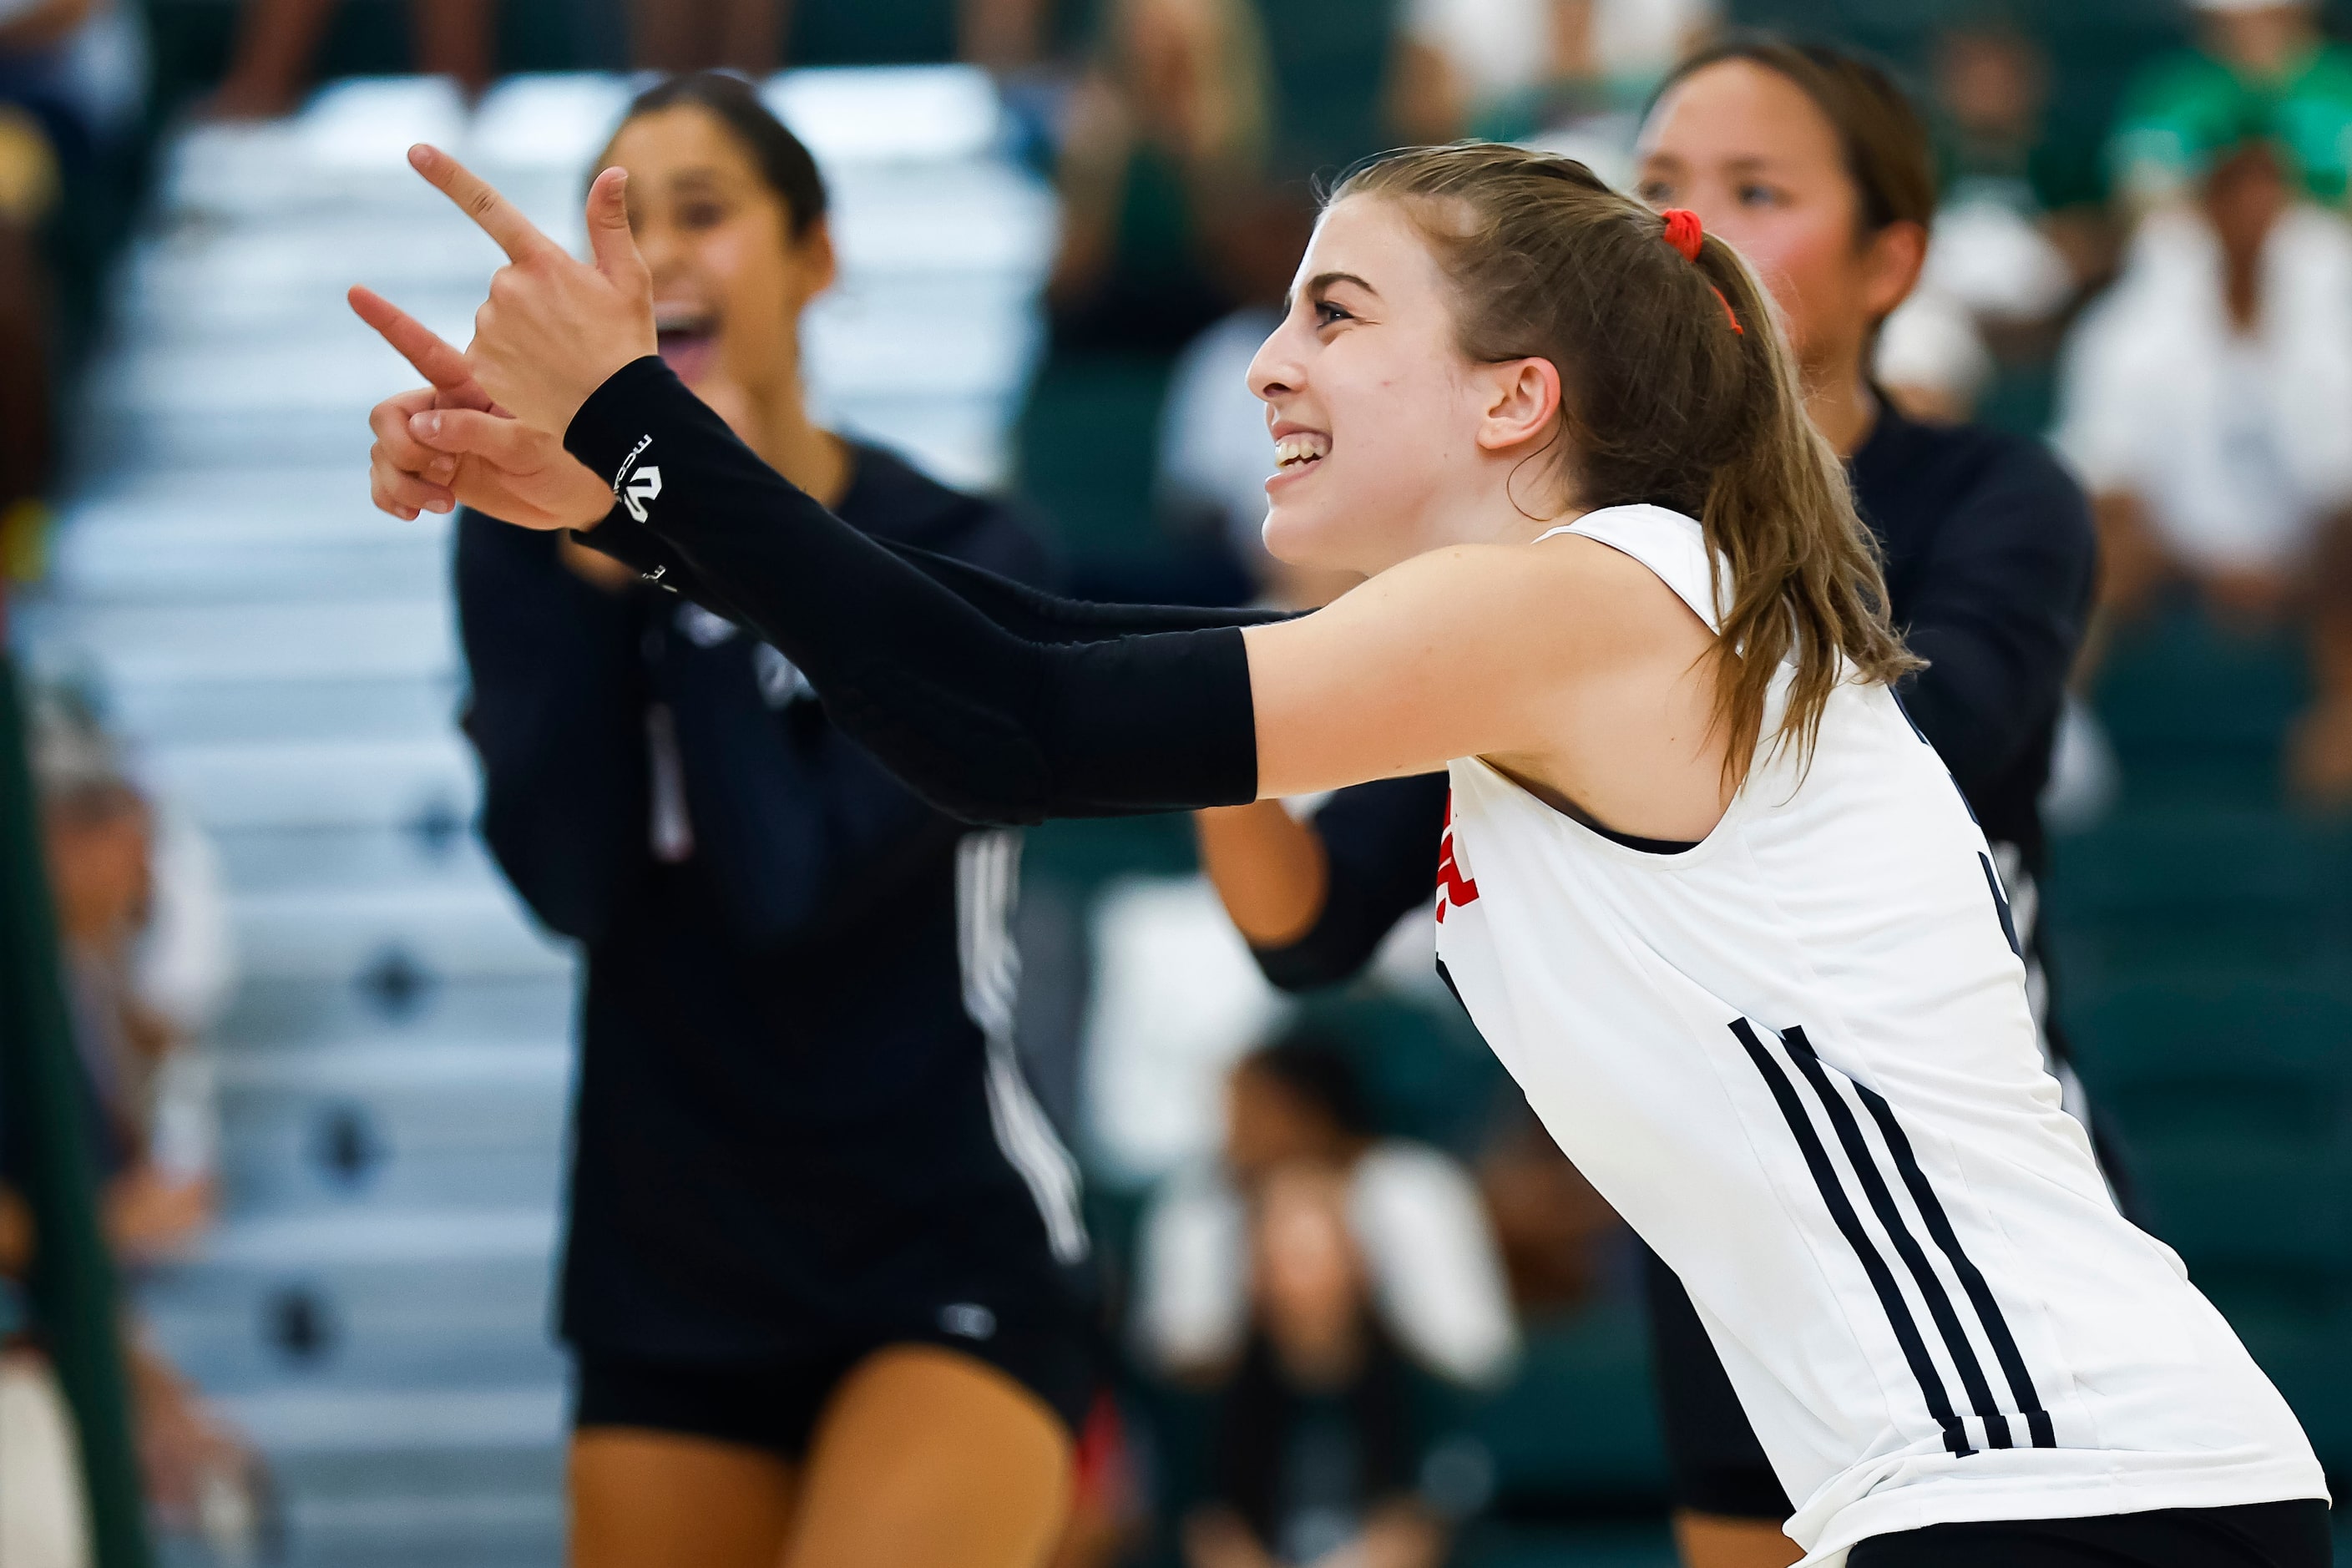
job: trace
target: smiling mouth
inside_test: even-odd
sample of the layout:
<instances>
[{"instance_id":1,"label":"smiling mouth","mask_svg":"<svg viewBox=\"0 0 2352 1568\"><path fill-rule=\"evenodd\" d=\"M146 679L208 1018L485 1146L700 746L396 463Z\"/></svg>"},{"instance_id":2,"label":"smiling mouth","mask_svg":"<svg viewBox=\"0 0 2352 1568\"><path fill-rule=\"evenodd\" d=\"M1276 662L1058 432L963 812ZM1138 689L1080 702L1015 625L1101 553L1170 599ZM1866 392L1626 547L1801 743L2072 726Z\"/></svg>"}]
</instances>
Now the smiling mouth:
<instances>
[{"instance_id":1,"label":"smiling mouth","mask_svg":"<svg viewBox=\"0 0 2352 1568\"><path fill-rule=\"evenodd\" d=\"M693 384L710 369L717 356L718 324L714 316L680 314L657 317L656 338L658 354L683 381Z\"/></svg>"},{"instance_id":2,"label":"smiling mouth","mask_svg":"<svg viewBox=\"0 0 2352 1568\"><path fill-rule=\"evenodd\" d=\"M1328 457L1330 438L1318 433L1301 432L1284 436L1276 441L1276 457L1278 475L1287 475L1303 473Z\"/></svg>"}]
</instances>

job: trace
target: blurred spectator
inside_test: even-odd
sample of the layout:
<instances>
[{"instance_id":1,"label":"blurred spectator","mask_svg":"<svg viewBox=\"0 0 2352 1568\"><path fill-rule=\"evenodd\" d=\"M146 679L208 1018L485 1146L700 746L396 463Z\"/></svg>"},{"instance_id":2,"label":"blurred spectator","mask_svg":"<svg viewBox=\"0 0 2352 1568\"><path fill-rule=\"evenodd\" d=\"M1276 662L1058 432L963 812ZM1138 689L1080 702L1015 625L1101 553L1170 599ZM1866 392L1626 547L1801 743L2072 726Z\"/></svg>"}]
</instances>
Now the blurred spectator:
<instances>
[{"instance_id":1,"label":"blurred spectator","mask_svg":"<svg viewBox=\"0 0 2352 1568\"><path fill-rule=\"evenodd\" d=\"M71 176L81 174L102 145L132 129L144 89L143 34L134 13L119 0L0 0L0 102L21 106L39 120Z\"/></svg>"},{"instance_id":2,"label":"blurred spectator","mask_svg":"<svg viewBox=\"0 0 2352 1568\"><path fill-rule=\"evenodd\" d=\"M2042 117L2050 85L2048 63L2032 39L2014 27L1997 22L1947 29L1936 41L1932 69L1947 161L1946 185L1976 179L2032 184L2035 154L2041 150Z\"/></svg>"},{"instance_id":3,"label":"blurred spectator","mask_svg":"<svg viewBox=\"0 0 2352 1568\"><path fill-rule=\"evenodd\" d=\"M2326 533L2352 497L2352 229L2341 216L2298 200L2290 152L2267 139L2242 137L2210 162L2195 209L2153 216L2137 234L2121 281L2084 316L2069 347L2062 384L2059 442L2094 493L2104 543L2103 605L2112 618L2143 610L2168 583L2188 583L2225 616L2269 618L2309 608L2309 573ZM2326 727L2339 733L2306 755L2307 783L2329 794L2352 788L2352 725L2331 716ZM2322 662L2323 713L2352 711L2352 681ZM2322 603L2323 633L2342 607Z\"/></svg>"},{"instance_id":4,"label":"blurred spectator","mask_svg":"<svg viewBox=\"0 0 2352 1568\"><path fill-rule=\"evenodd\" d=\"M1445 1531L1415 1490L1420 1455L1412 1434L1404 1363L1373 1306L1374 1285L1350 1222L1354 1198L1344 1174L1318 1162L1301 1160L1265 1172L1255 1188L1249 1244L1253 1286L1249 1331L1237 1370L1221 1394L1212 1500L1185 1521L1183 1542L1187 1568L1269 1568L1277 1563L1323 1567L1433 1568L1445 1556Z\"/></svg>"},{"instance_id":5,"label":"blurred spectator","mask_svg":"<svg viewBox=\"0 0 2352 1568\"><path fill-rule=\"evenodd\" d=\"M214 1202L212 1091L209 1070L190 1039L224 1000L230 977L218 869L209 846L190 827L163 819L125 777L106 738L85 710L53 694L39 705L34 763L43 796L43 824L77 1040L92 1091L98 1137L112 1168L102 1200L110 1235L125 1260L138 1262L172 1254L210 1223Z\"/></svg>"},{"instance_id":6,"label":"blurred spectator","mask_svg":"<svg viewBox=\"0 0 2352 1568\"><path fill-rule=\"evenodd\" d=\"M1519 139L1601 113L1632 114L1669 67L1702 41L1717 22L1717 0L1406 0L1396 116L1402 130L1416 141L1434 142L1466 135ZM1633 126L1628 120L1620 138L1630 148Z\"/></svg>"},{"instance_id":7,"label":"blurred spectator","mask_svg":"<svg viewBox=\"0 0 2352 1568\"><path fill-rule=\"evenodd\" d=\"M1612 1267L1630 1272L1634 1254L1624 1222L1564 1155L1532 1110L1520 1104L1506 1116L1479 1158L1475 1175L1508 1279L1514 1304L1522 1319L1539 1319L1581 1307L1612 1285Z\"/></svg>"},{"instance_id":8,"label":"blurred spectator","mask_svg":"<svg viewBox=\"0 0 2352 1568\"><path fill-rule=\"evenodd\" d=\"M1224 1158L1214 1166L1181 1172L1163 1185L1143 1224L1137 1270L1134 1331L1148 1365L1179 1379L1213 1378L1246 1357L1255 1258L1248 1239L1247 1212L1274 1172L1304 1163L1329 1172L1344 1184L1346 1215L1382 1331L1416 1362L1457 1383L1486 1385L1506 1375L1516 1359L1518 1342L1500 1260L1474 1184L1454 1161L1429 1146L1374 1134L1358 1077L1342 1045L1308 1026L1242 1059L1227 1079Z\"/></svg>"},{"instance_id":9,"label":"blurred spectator","mask_svg":"<svg viewBox=\"0 0 2352 1568\"><path fill-rule=\"evenodd\" d=\"M1903 416L1927 424L1951 426L1969 422L1993 376L1996 366L1974 316L1963 300L1925 286L1917 288L1881 323L1870 359L1875 383Z\"/></svg>"},{"instance_id":10,"label":"blurred spectator","mask_svg":"<svg viewBox=\"0 0 2352 1568\"><path fill-rule=\"evenodd\" d=\"M1056 345L1171 353L1248 291L1235 287L1227 257L1246 243L1247 217L1258 203L1269 129L1265 38L1246 0L1109 0L1099 57L1071 96L1058 177L1063 205L1061 241L1048 290Z\"/></svg>"},{"instance_id":11,"label":"blurred spectator","mask_svg":"<svg viewBox=\"0 0 2352 1568\"><path fill-rule=\"evenodd\" d=\"M73 1415L47 1359L29 1344L8 1345L0 1332L0 1561L12 1568L87 1568L91 1560L87 1500L82 1486ZM26 1261L0 1245L0 1284Z\"/></svg>"},{"instance_id":12,"label":"blurred spectator","mask_svg":"<svg viewBox=\"0 0 2352 1568\"><path fill-rule=\"evenodd\" d=\"M2047 168L2044 115L2050 72L2040 46L2024 34L1999 21L1952 27L1937 37L1933 54L1937 119L1946 177L1919 284L1883 324L1872 363L1879 383L1904 414L1947 426L1969 420L1990 396L2011 428L2040 430L2046 421L2047 374L2063 313L2084 287L2112 270L2112 227L2095 208L2049 212L2045 194L2064 186Z\"/></svg>"},{"instance_id":13,"label":"blurred spectator","mask_svg":"<svg viewBox=\"0 0 2352 1568\"><path fill-rule=\"evenodd\" d=\"M2318 0L2192 0L2200 21L2200 48L2151 65L2131 87L2108 152L2116 191L2140 209L2190 195L2250 119L2263 121L2286 149L2289 169L2315 200L2336 204L2346 195L2347 159L2352 159L2352 53L2322 35Z\"/></svg>"},{"instance_id":14,"label":"blurred spectator","mask_svg":"<svg viewBox=\"0 0 2352 1568\"><path fill-rule=\"evenodd\" d=\"M223 119L265 119L290 112L307 84L310 66L338 0L245 0L233 56L226 74L208 105L210 112ZM409 0L415 68L425 74L451 77L470 98L486 89L495 71L495 0Z\"/></svg>"},{"instance_id":15,"label":"blurred spectator","mask_svg":"<svg viewBox=\"0 0 2352 1568\"><path fill-rule=\"evenodd\" d=\"M2105 277L2113 259L2103 221L2087 235L2079 212L2053 215L2051 207L2064 205L2063 179L2042 167L2050 150L2043 132L2050 66L2033 39L2003 26L1949 30L1937 40L1935 78L1947 176L1921 286L1954 299L1994 329L2046 322L2068 304L2078 288Z\"/></svg>"},{"instance_id":16,"label":"blurred spectator","mask_svg":"<svg viewBox=\"0 0 2352 1568\"><path fill-rule=\"evenodd\" d=\"M959 57L996 70L1013 70L1037 61L1053 13L1053 0L927 0L910 16L903 4L874 17L844 23L838 13L851 8L832 0L835 15L825 15L828 0L629 0L629 27L633 62L638 68L674 73L725 68L757 77L777 69L793 51L795 22L804 8L813 12L826 37L817 47L863 44L891 58L906 58L906 27L953 29ZM828 61L842 57L827 50Z\"/></svg>"},{"instance_id":17,"label":"blurred spectator","mask_svg":"<svg viewBox=\"0 0 2352 1568\"><path fill-rule=\"evenodd\" d=\"M633 0L629 7L632 56L638 68L671 73L725 68L759 76L777 68L791 0Z\"/></svg>"},{"instance_id":18,"label":"blurred spectator","mask_svg":"<svg viewBox=\"0 0 2352 1568\"><path fill-rule=\"evenodd\" d=\"M58 196L58 170L48 142L37 121L23 110L0 106L0 589L12 580L28 581L39 573L44 516L41 503L51 479L54 458L48 346L49 288L34 236Z\"/></svg>"},{"instance_id":19,"label":"blurred spectator","mask_svg":"<svg viewBox=\"0 0 2352 1568\"><path fill-rule=\"evenodd\" d=\"M227 970L215 868L190 828L168 849L155 813L123 774L110 742L85 710L52 694L37 707L33 758L69 1005L101 1173L101 1218L119 1259L134 1266L181 1251L214 1217L211 1080L186 1038L226 994ZM151 1500L168 1526L205 1529L217 1543L250 1545L255 1528L256 1462L163 1357L132 1332L128 1352L141 1458Z\"/></svg>"}]
</instances>

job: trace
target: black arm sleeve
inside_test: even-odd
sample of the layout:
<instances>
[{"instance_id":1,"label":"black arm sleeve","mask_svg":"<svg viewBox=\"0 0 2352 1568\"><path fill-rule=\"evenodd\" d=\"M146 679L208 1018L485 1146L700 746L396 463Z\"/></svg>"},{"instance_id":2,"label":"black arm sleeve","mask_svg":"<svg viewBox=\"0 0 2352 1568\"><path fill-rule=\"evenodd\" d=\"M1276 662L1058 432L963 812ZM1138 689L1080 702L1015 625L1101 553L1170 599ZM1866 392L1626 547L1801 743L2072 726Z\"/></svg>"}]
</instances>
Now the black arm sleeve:
<instances>
[{"instance_id":1,"label":"black arm sleeve","mask_svg":"<svg viewBox=\"0 0 2352 1568\"><path fill-rule=\"evenodd\" d=\"M2085 499L2072 479L2040 448L2021 443L1995 465L1941 530L1936 549L1915 573L1918 586L1905 608L1906 640L1929 667L1906 679L1900 689L1906 709L1971 797L2011 768L2054 712L2085 626L2095 563L2095 536Z\"/></svg>"},{"instance_id":2,"label":"black arm sleeve","mask_svg":"<svg viewBox=\"0 0 2352 1568\"><path fill-rule=\"evenodd\" d=\"M1244 626L1290 619L1297 612L1261 609L1103 604L1058 597L982 567L902 542L876 539L877 543L954 594L1002 629L1027 641L1052 644L1104 640L1129 635ZM669 587L699 603L719 591L703 581L684 555L618 507L590 532L574 535L582 542L631 566L648 580Z\"/></svg>"},{"instance_id":3,"label":"black arm sleeve","mask_svg":"<svg viewBox=\"0 0 2352 1568\"><path fill-rule=\"evenodd\" d=\"M1286 991L1303 991L1339 984L1360 973L1396 922L1409 911L1432 903L1448 795L1447 776L1441 773L1368 783L1339 790L1314 816L1312 826L1324 845L1328 868L1325 901L1312 927L1296 942L1279 948L1253 948L1254 955L1269 982Z\"/></svg>"},{"instance_id":4,"label":"black arm sleeve","mask_svg":"<svg viewBox=\"0 0 2352 1568\"><path fill-rule=\"evenodd\" d=\"M1238 627L1148 632L1097 641L1047 641L1021 637L836 518L765 466L654 356L620 370L581 407L565 436L567 447L599 474L694 573L693 591L716 611L752 626L806 673L832 717L920 795L963 821L1012 823L1240 804L1255 798L1257 766L1246 651Z\"/></svg>"}]
</instances>

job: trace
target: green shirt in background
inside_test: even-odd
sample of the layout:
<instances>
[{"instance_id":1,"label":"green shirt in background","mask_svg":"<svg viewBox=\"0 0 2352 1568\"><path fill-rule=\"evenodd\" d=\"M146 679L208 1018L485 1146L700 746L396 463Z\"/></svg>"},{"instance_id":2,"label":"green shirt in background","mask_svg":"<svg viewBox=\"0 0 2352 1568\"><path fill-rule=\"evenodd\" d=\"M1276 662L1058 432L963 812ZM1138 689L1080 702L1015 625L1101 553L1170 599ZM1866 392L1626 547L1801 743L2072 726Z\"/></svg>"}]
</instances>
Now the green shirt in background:
<instances>
[{"instance_id":1,"label":"green shirt in background","mask_svg":"<svg viewBox=\"0 0 2352 1568\"><path fill-rule=\"evenodd\" d=\"M2200 176L2214 153L2251 134L2268 135L2291 155L2308 191L2315 199L2331 204L2343 202L2352 162L2352 50L2330 41L2315 47L2300 65L2274 79L2260 80L2242 77L2226 63L2202 53L2185 53L2159 60L2140 76L2126 97L2107 153L2117 193L2146 201L2173 195Z\"/></svg>"}]
</instances>

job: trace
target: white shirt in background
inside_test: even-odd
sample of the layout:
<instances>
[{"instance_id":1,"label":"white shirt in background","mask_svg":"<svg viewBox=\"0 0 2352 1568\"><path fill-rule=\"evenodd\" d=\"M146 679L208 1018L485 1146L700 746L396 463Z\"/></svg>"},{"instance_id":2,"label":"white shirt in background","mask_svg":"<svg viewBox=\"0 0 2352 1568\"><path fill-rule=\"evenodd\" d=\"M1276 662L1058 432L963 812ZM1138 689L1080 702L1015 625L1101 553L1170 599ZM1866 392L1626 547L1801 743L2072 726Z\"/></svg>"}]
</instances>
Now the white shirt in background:
<instances>
[{"instance_id":1,"label":"white shirt in background","mask_svg":"<svg viewBox=\"0 0 2352 1568\"><path fill-rule=\"evenodd\" d=\"M1454 71L1473 113L1549 85L1558 54L1559 0L1408 0L1403 25L1406 37L1443 56ZM1591 0L1591 54L1598 75L1608 83L1644 87L1672 68L1695 37L1717 18L1717 0Z\"/></svg>"},{"instance_id":2,"label":"white shirt in background","mask_svg":"<svg viewBox=\"0 0 2352 1568\"><path fill-rule=\"evenodd\" d=\"M1410 1140L1380 1141L1358 1161L1349 1176L1348 1207L1351 1233L1364 1258L1380 1321L1405 1352L1440 1375L1470 1386L1492 1386L1507 1376L1517 1363L1520 1342L1500 1255L1477 1190L1466 1171L1442 1152ZM1139 1243L1133 1326L1135 1343L1148 1363L1168 1373L1217 1365L1239 1354L1248 1331L1249 1254L1246 1205L1221 1167L1206 1161L1177 1173L1161 1187L1146 1216Z\"/></svg>"},{"instance_id":3,"label":"white shirt in background","mask_svg":"<svg viewBox=\"0 0 2352 1568\"><path fill-rule=\"evenodd\" d=\"M2237 333L2224 308L2218 245L2201 219L2183 210L2152 215L2135 239L2122 279L2078 323L2062 361L2056 445L2094 492L2127 491L2138 497L2168 548L2191 568L2287 570L2306 552L2322 520L2352 501L2352 227L2337 216L2306 205L2283 217L2265 249L2263 318L2252 333Z\"/></svg>"}]
</instances>

